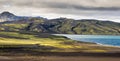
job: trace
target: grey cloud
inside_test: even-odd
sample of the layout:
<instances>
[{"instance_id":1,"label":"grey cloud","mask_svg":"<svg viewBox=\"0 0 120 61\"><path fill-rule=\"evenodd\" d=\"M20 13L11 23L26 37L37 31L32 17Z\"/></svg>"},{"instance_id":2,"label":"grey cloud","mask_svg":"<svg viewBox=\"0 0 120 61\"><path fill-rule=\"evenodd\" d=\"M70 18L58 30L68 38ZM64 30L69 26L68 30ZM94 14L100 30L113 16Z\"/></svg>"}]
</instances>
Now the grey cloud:
<instances>
[{"instance_id":1,"label":"grey cloud","mask_svg":"<svg viewBox=\"0 0 120 61\"><path fill-rule=\"evenodd\" d=\"M70 15L85 16L95 16L93 17L98 16L104 16L102 17L109 16L115 16L119 17L120 16L119 12L120 14L120 0L0 0L0 5L1 9L0 11L2 11L6 10L11 11L17 13L22 13L24 16L26 12L26 15L31 15L33 13L39 14L43 13L41 14L45 14L47 15L48 13L57 14ZM10 7L5 7L8 6ZM30 12L32 13L29 13Z\"/></svg>"},{"instance_id":2,"label":"grey cloud","mask_svg":"<svg viewBox=\"0 0 120 61\"><path fill-rule=\"evenodd\" d=\"M48 7L52 8L56 8L65 9L70 9L83 10L99 10L97 11L106 10L111 11L116 10L120 10L120 7L92 7L88 6L76 5L71 4L59 3L50 3L45 5Z\"/></svg>"},{"instance_id":3,"label":"grey cloud","mask_svg":"<svg viewBox=\"0 0 120 61\"><path fill-rule=\"evenodd\" d=\"M50 8L48 9L52 8L50 9L54 8L67 9L85 10L120 10L120 6L119 3L120 5L120 0L0 0L0 5L6 5L7 4L17 6L33 7L42 8Z\"/></svg>"}]
</instances>

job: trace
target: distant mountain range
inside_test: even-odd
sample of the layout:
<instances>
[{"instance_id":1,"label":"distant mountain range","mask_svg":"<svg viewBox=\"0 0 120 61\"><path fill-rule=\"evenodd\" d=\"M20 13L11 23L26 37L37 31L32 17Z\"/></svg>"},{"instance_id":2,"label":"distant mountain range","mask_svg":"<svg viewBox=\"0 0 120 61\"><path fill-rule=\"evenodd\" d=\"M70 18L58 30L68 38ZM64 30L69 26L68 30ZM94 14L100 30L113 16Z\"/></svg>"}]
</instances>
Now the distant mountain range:
<instances>
[{"instance_id":1,"label":"distant mountain range","mask_svg":"<svg viewBox=\"0 0 120 61\"><path fill-rule=\"evenodd\" d=\"M40 17L24 17L16 16L13 14L8 12L4 12L0 14L0 19L2 19L0 26L0 30L9 31L15 31L30 32L45 33L51 33L56 34L54 33L65 34L87 34L102 35L120 35L120 23L113 22L109 21L102 21L91 19L87 19L77 20L65 18L64 18L48 19Z\"/></svg>"}]
</instances>

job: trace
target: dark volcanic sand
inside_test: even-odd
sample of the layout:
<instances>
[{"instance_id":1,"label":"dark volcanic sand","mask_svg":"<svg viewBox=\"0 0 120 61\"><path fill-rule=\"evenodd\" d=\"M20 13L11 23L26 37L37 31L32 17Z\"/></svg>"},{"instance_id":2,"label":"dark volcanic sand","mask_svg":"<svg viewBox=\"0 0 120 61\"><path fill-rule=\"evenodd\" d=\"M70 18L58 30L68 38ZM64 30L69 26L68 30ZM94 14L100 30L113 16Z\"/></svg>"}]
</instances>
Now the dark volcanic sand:
<instances>
[{"instance_id":1,"label":"dark volcanic sand","mask_svg":"<svg viewBox=\"0 0 120 61\"><path fill-rule=\"evenodd\" d=\"M13 55L9 56L0 56L0 61L120 61L120 53L49 53L45 52L47 53L39 53L41 54L34 56L36 55L26 56L28 55L25 56L20 55L22 56L11 56Z\"/></svg>"},{"instance_id":2,"label":"dark volcanic sand","mask_svg":"<svg viewBox=\"0 0 120 61\"><path fill-rule=\"evenodd\" d=\"M30 57L24 56L26 57L22 56L24 57L14 57L10 56L12 57L0 56L0 61L120 61L120 57L93 57L83 56L73 57L75 56L71 57L73 56L69 57L55 56L38 56Z\"/></svg>"}]
</instances>

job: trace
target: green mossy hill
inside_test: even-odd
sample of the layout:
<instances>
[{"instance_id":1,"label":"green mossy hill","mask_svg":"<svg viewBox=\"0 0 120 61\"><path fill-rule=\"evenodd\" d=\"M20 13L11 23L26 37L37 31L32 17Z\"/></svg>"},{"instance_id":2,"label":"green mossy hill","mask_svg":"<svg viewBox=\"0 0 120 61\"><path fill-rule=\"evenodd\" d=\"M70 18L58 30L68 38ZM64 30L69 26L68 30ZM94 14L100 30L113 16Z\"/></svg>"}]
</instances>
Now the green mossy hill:
<instances>
[{"instance_id":1,"label":"green mossy hill","mask_svg":"<svg viewBox=\"0 0 120 61\"><path fill-rule=\"evenodd\" d=\"M30 19L26 21L27 20L14 21L10 23L6 23L0 24L0 30L9 31L23 31L21 32L26 31L32 32L43 33L51 33L55 34L53 33L66 34L86 34L101 35L120 35L120 23L113 22L109 21L102 21L90 19L88 20L89 19L77 20L64 18L50 19L42 19L32 18Z\"/></svg>"},{"instance_id":2,"label":"green mossy hill","mask_svg":"<svg viewBox=\"0 0 120 61\"><path fill-rule=\"evenodd\" d=\"M54 19L46 21L41 20L37 20L36 22L36 20L28 25L28 27L24 28L28 31L31 31L43 33L43 32L46 33L53 33L68 34L93 34L97 35L97 34L101 35L99 34L103 35L107 34L108 35L120 35L120 23L118 23L107 21L92 20L77 20L62 18L57 18L59 19Z\"/></svg>"}]
</instances>

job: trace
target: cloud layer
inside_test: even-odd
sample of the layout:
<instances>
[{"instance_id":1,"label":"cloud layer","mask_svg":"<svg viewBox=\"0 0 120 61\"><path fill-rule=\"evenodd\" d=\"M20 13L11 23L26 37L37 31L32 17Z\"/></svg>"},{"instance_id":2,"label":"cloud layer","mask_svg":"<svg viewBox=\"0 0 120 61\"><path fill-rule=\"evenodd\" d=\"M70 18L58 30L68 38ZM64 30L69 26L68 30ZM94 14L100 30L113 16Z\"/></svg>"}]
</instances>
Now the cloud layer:
<instances>
[{"instance_id":1,"label":"cloud layer","mask_svg":"<svg viewBox=\"0 0 120 61\"><path fill-rule=\"evenodd\" d=\"M86 18L89 19L89 18L92 19L99 19L112 20L118 22L120 22L120 17L119 19L120 13L119 15L120 11L120 0L0 0L0 5L1 9L0 12L7 11L9 11L16 14L16 15L20 15L35 16L40 16L38 15L44 16L49 18L62 17L66 17L80 19Z\"/></svg>"}]
</instances>

